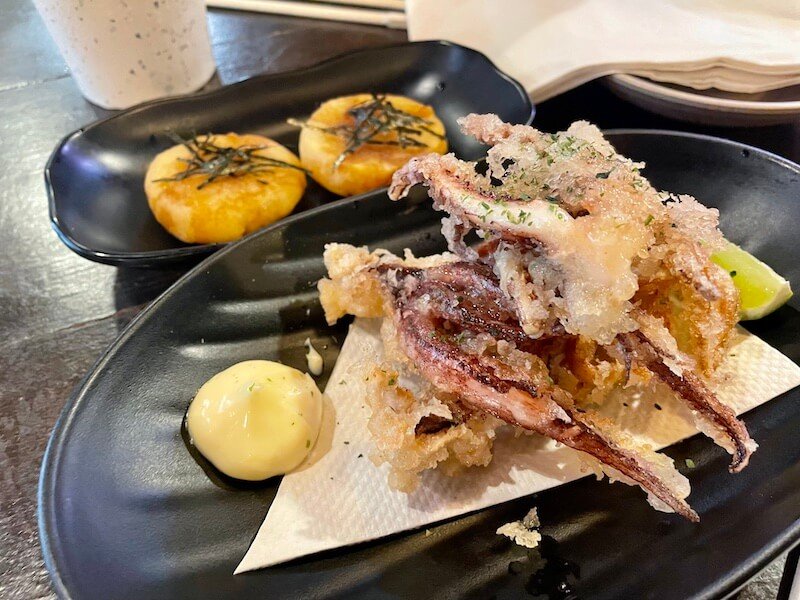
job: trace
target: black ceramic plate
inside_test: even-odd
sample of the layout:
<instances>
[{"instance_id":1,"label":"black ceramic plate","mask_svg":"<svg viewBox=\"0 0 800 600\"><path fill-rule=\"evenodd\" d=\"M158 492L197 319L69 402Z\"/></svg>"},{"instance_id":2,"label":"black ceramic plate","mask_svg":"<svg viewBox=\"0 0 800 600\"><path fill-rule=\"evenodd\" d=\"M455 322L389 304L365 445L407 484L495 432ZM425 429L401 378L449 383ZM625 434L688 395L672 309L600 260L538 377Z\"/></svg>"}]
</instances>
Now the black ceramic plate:
<instances>
[{"instance_id":1,"label":"black ceramic plate","mask_svg":"<svg viewBox=\"0 0 800 600\"><path fill-rule=\"evenodd\" d=\"M391 203L382 192L360 201L345 200L288 219L212 256L184 277L138 317L104 355L65 408L48 446L40 481L40 526L45 558L58 593L68 598L520 598L528 591L552 590L566 585L582 598L706 598L728 594L800 536L800 388L749 412L744 418L760 447L747 470L734 476L727 472L727 454L699 435L668 450L679 466L690 456L698 466L686 471L693 488L690 500L703 519L698 525L652 510L638 489L586 479L430 528L430 535L417 531L235 577L231 574L263 520L280 480L242 486L206 471L188 452L181 430L182 417L196 389L212 374L240 360L264 357L305 369L303 341L308 335L326 345L324 384L347 327L326 327L313 285L323 273L322 246L331 240L426 253L442 250L439 217L419 193L409 202ZM645 173L661 188L692 194L721 209L723 231L800 286L800 249L795 228L800 221L800 168L775 156L734 143L692 135L628 131L610 136L622 153L649 162ZM800 361L800 316L796 301L749 328L796 361ZM545 538L540 552L527 553L494 533L500 524L521 517L533 502L539 507Z\"/></svg>"},{"instance_id":2,"label":"black ceramic plate","mask_svg":"<svg viewBox=\"0 0 800 600\"><path fill-rule=\"evenodd\" d=\"M460 132L455 120L471 112L492 112L513 123L530 123L534 111L524 88L496 68L484 55L464 47L444 42L419 42L353 52L298 71L260 76L204 94L175 98L144 104L70 134L56 148L47 165L45 175L50 204L50 218L56 232L69 248L89 259L110 264L134 266L153 266L207 254L222 246L217 244L191 245L180 242L160 226L149 211L142 184L148 164L157 153L174 144L165 133L248 132L270 136L296 152L298 133L285 119L308 116L322 102L333 97L368 91L402 94L433 106L445 125L450 149L463 159L482 157L485 148ZM311 181L295 212L307 210L339 198Z\"/></svg>"}]
</instances>

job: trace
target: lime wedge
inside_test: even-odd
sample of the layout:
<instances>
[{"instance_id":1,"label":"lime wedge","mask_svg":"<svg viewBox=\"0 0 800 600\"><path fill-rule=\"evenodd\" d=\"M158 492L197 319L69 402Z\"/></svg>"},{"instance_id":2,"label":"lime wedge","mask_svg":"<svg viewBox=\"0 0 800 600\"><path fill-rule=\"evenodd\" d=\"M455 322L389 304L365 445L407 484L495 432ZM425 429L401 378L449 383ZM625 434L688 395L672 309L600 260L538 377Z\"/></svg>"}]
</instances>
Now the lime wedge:
<instances>
[{"instance_id":1,"label":"lime wedge","mask_svg":"<svg viewBox=\"0 0 800 600\"><path fill-rule=\"evenodd\" d=\"M740 294L740 320L754 320L766 316L787 302L793 294L789 282L778 274L766 264L733 243L727 242L726 248L715 253L711 257L712 261L727 270L731 274L734 283Z\"/></svg>"}]
</instances>

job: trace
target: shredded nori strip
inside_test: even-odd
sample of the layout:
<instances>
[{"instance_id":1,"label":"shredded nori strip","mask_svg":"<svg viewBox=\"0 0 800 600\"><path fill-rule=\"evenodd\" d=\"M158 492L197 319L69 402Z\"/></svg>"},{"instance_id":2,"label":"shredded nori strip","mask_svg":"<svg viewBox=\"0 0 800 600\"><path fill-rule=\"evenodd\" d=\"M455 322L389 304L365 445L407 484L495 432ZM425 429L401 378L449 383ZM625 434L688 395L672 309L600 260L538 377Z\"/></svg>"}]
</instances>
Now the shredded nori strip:
<instances>
[{"instance_id":1,"label":"shredded nori strip","mask_svg":"<svg viewBox=\"0 0 800 600\"><path fill-rule=\"evenodd\" d=\"M399 146L403 148L412 147L423 147L427 145L418 139L425 132L442 140L446 137L431 129L432 122L399 109L386 99L386 95L372 93L372 99L351 107L348 111L353 120L353 124L330 126L318 126L306 120L289 119L288 123L303 128L308 128L338 136L346 140L346 147L333 164L333 169L338 168L347 157L366 144L387 145ZM392 132L396 134L396 140L380 140L374 139L379 135Z\"/></svg>"},{"instance_id":2,"label":"shredded nori strip","mask_svg":"<svg viewBox=\"0 0 800 600\"><path fill-rule=\"evenodd\" d=\"M180 181L196 175L205 175L205 180L196 187L201 189L221 177L238 177L246 175L260 175L265 174L277 168L289 168L307 172L301 167L276 159L263 156L256 152L270 147L265 145L245 145L237 147L221 146L212 141L214 136L210 133L203 135L195 135L187 139L170 132L169 137L178 144L183 145L190 153L190 158L178 158L187 165L186 169L170 177L153 180L158 182L173 181ZM257 177L257 181L263 184L268 184L267 180Z\"/></svg>"}]
</instances>

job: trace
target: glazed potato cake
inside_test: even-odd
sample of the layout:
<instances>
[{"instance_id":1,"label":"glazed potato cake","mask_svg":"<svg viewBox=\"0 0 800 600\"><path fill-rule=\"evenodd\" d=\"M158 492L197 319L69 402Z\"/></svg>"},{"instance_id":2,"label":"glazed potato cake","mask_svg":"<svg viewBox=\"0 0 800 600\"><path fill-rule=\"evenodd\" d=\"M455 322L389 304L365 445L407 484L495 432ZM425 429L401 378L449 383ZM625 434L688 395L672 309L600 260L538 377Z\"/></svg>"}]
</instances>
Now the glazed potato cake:
<instances>
[{"instance_id":1,"label":"glazed potato cake","mask_svg":"<svg viewBox=\"0 0 800 600\"><path fill-rule=\"evenodd\" d=\"M323 103L306 121L300 134L299 150L302 163L316 181L333 193L344 196L359 194L388 185L393 173L414 156L434 152L443 155L448 149L444 126L431 107L406 97L390 94L378 96L366 93L335 98ZM367 141L359 144L352 152L354 138ZM396 123L406 123L405 129L398 129ZM378 123L387 124L382 129Z\"/></svg>"},{"instance_id":2,"label":"glazed potato cake","mask_svg":"<svg viewBox=\"0 0 800 600\"><path fill-rule=\"evenodd\" d=\"M306 177L297 156L275 141L259 135L228 133L196 137L185 144L178 144L157 155L150 165L145 178L145 190L150 208L157 221L175 237L187 243L213 243L233 241L280 219L292 212L306 189ZM216 177L212 177L215 168L219 171ZM219 172L221 163L227 166Z\"/></svg>"}]
</instances>

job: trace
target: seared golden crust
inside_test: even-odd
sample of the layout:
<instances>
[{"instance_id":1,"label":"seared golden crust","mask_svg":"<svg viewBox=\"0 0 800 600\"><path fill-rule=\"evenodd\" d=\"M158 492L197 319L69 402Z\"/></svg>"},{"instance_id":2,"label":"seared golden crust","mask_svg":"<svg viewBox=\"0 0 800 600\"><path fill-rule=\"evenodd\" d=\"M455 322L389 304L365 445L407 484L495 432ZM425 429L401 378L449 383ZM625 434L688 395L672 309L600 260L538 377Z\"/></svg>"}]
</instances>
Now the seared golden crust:
<instances>
[{"instance_id":1,"label":"seared golden crust","mask_svg":"<svg viewBox=\"0 0 800 600\"><path fill-rule=\"evenodd\" d=\"M334 163L346 148L347 142L343 137L315 129L315 127L328 127L352 124L353 120L347 110L374 98L369 94L356 94L332 99L322 104L309 118L308 123L314 127L306 127L300 132L299 151L302 162L314 179L331 192L344 196L359 194L388 185L394 172L414 156L434 152L443 155L447 150L447 141L425 131L415 138L426 145L403 148L395 145L366 144L348 156L338 167L334 168ZM431 130L443 136L445 132L444 126L431 107L402 96L386 95L385 99L402 111L429 121ZM396 141L396 133L389 132L375 137L375 141Z\"/></svg>"},{"instance_id":2,"label":"seared golden crust","mask_svg":"<svg viewBox=\"0 0 800 600\"><path fill-rule=\"evenodd\" d=\"M237 176L223 176L198 189L207 179L202 175L194 175L178 181L156 181L169 178L185 170L186 164L179 159L190 157L189 151L183 145L176 145L157 155L148 168L144 186L150 208L158 222L174 236L187 243L209 243L234 241L290 214L306 190L306 176L300 169L274 168L267 172ZM268 146L257 154L300 166L300 160L285 147L270 139L259 135L230 133L213 135L210 140L221 147Z\"/></svg>"}]
</instances>

